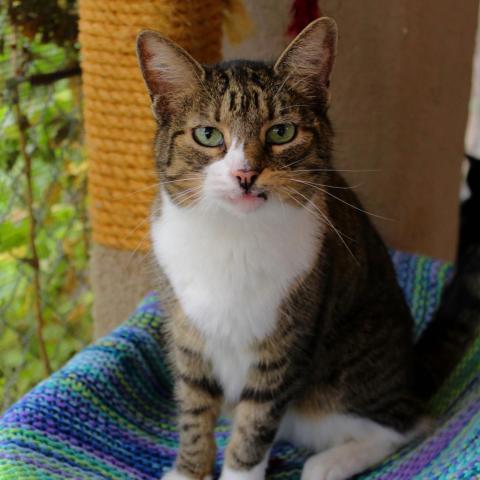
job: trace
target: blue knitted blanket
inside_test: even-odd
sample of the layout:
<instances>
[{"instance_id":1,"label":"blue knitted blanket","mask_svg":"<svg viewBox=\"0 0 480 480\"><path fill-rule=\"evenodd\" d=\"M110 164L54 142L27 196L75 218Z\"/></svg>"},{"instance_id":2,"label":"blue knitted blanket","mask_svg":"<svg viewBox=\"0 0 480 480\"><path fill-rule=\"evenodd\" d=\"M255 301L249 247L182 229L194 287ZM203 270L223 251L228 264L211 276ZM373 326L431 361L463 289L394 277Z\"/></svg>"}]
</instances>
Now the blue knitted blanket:
<instances>
[{"instance_id":1,"label":"blue knitted blanket","mask_svg":"<svg viewBox=\"0 0 480 480\"><path fill-rule=\"evenodd\" d=\"M0 420L0 480L47 479L157 479L172 465L178 445L178 437L175 426L175 407L171 394L171 379L165 365L159 328L164 318L156 296L150 293L125 324L76 355L69 363L35 388L6 412ZM438 417L438 424L431 435L402 450L359 478L378 479L480 479L480 413L479 382L480 339L477 340L431 404ZM439 301L441 292L450 270L449 266L425 258L397 253L393 256L399 280L417 322L417 334L425 327ZM281 442L273 449L267 472L268 479L298 479L304 462L309 452ZM229 425L227 420L221 418L217 430L218 453L216 471L219 472L223 451L228 439Z\"/></svg>"}]
</instances>

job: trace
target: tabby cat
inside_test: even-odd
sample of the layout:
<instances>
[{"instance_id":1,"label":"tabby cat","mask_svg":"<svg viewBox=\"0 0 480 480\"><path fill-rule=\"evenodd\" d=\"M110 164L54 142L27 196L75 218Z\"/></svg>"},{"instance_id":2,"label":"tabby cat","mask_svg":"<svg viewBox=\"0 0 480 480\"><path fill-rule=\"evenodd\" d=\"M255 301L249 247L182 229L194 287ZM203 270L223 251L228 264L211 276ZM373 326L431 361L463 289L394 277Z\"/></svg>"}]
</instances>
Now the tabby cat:
<instances>
[{"instance_id":1,"label":"tabby cat","mask_svg":"<svg viewBox=\"0 0 480 480\"><path fill-rule=\"evenodd\" d=\"M177 45L150 30L140 33L136 48L158 127L156 137L156 163L160 184L151 224L154 253L160 269L160 295L170 318L166 326L170 357L175 373L179 415L180 448L175 465L163 478L170 480L210 478L216 453L214 431L218 414L225 408L233 414L233 425L221 475L221 480L263 480L272 443L281 438L316 451L303 467L302 480L343 480L377 463L417 435L423 430L423 404L415 389L412 331L413 321L395 277L388 251L350 188L332 165L332 127L326 113L329 105L329 80L335 56L337 33L335 21L324 17L310 24L284 51L274 65L249 61L238 61L203 67Z\"/></svg>"}]
</instances>

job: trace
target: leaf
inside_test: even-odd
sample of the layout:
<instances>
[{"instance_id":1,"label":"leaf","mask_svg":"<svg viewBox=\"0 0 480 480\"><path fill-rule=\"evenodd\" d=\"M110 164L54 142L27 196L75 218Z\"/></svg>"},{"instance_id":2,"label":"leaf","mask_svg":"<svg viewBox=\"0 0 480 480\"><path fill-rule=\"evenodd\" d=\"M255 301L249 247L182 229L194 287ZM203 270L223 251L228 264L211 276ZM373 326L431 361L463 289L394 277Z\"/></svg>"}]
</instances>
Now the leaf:
<instances>
[{"instance_id":1,"label":"leaf","mask_svg":"<svg viewBox=\"0 0 480 480\"><path fill-rule=\"evenodd\" d=\"M18 140L15 138L10 138L9 139L7 135L2 142L2 147L0 150L0 168L6 172L10 172L13 168L19 157L19 153ZM2 118L1 113L0 118Z\"/></svg>"},{"instance_id":2,"label":"leaf","mask_svg":"<svg viewBox=\"0 0 480 480\"><path fill-rule=\"evenodd\" d=\"M8 220L4 221L0 226L0 253L12 250L13 249L27 244L28 240L28 221L29 220L25 219L18 223L14 223Z\"/></svg>"},{"instance_id":3,"label":"leaf","mask_svg":"<svg viewBox=\"0 0 480 480\"><path fill-rule=\"evenodd\" d=\"M51 324L45 326L44 331L44 338L46 341L56 343L61 340L64 336L64 328L60 325L51 323Z\"/></svg>"},{"instance_id":4,"label":"leaf","mask_svg":"<svg viewBox=\"0 0 480 480\"><path fill-rule=\"evenodd\" d=\"M13 350L8 350L3 353L2 356L2 361L7 368L13 368L17 367L22 364L23 358L22 352L20 349L16 350L11 349Z\"/></svg>"}]
</instances>

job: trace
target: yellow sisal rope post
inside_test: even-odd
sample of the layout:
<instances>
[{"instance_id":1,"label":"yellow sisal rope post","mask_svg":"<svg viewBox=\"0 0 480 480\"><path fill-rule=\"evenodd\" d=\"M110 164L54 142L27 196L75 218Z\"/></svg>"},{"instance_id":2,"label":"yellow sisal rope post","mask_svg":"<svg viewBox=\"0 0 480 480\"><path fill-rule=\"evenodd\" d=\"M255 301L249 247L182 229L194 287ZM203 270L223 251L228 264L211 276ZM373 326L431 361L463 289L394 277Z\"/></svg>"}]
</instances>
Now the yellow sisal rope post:
<instances>
[{"instance_id":1,"label":"yellow sisal rope post","mask_svg":"<svg viewBox=\"0 0 480 480\"><path fill-rule=\"evenodd\" d=\"M149 247L148 230L148 221L150 206L155 193L152 143L155 126L152 118L149 101L138 67L135 52L135 38L139 31L146 28L158 31L177 42L202 63L214 63L221 58L222 25L224 2L217 0L80 0L80 41L82 49L84 108L87 153L89 162L89 178L90 208L94 242L117 249L146 251Z\"/></svg>"}]
</instances>

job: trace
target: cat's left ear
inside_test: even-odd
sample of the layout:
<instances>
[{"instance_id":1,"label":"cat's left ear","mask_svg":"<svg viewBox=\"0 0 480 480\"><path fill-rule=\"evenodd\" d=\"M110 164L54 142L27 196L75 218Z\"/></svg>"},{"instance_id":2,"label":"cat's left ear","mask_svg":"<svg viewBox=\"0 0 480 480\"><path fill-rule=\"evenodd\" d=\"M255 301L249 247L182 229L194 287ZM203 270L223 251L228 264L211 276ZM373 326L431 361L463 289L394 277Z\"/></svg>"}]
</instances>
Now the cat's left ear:
<instances>
[{"instance_id":1,"label":"cat's left ear","mask_svg":"<svg viewBox=\"0 0 480 480\"><path fill-rule=\"evenodd\" d=\"M182 48L173 42L154 31L147 30L140 33L137 39L137 55L145 83L152 100L152 106L154 114L157 118L174 112L183 98L195 91L201 83L204 73L202 66Z\"/></svg>"},{"instance_id":2,"label":"cat's left ear","mask_svg":"<svg viewBox=\"0 0 480 480\"><path fill-rule=\"evenodd\" d=\"M322 17L309 24L290 44L280 56L274 66L275 73L284 77L297 89L301 90L309 97L315 98L326 94L329 86L331 72L333 67L336 53L337 35L337 24L332 18Z\"/></svg>"}]
</instances>

